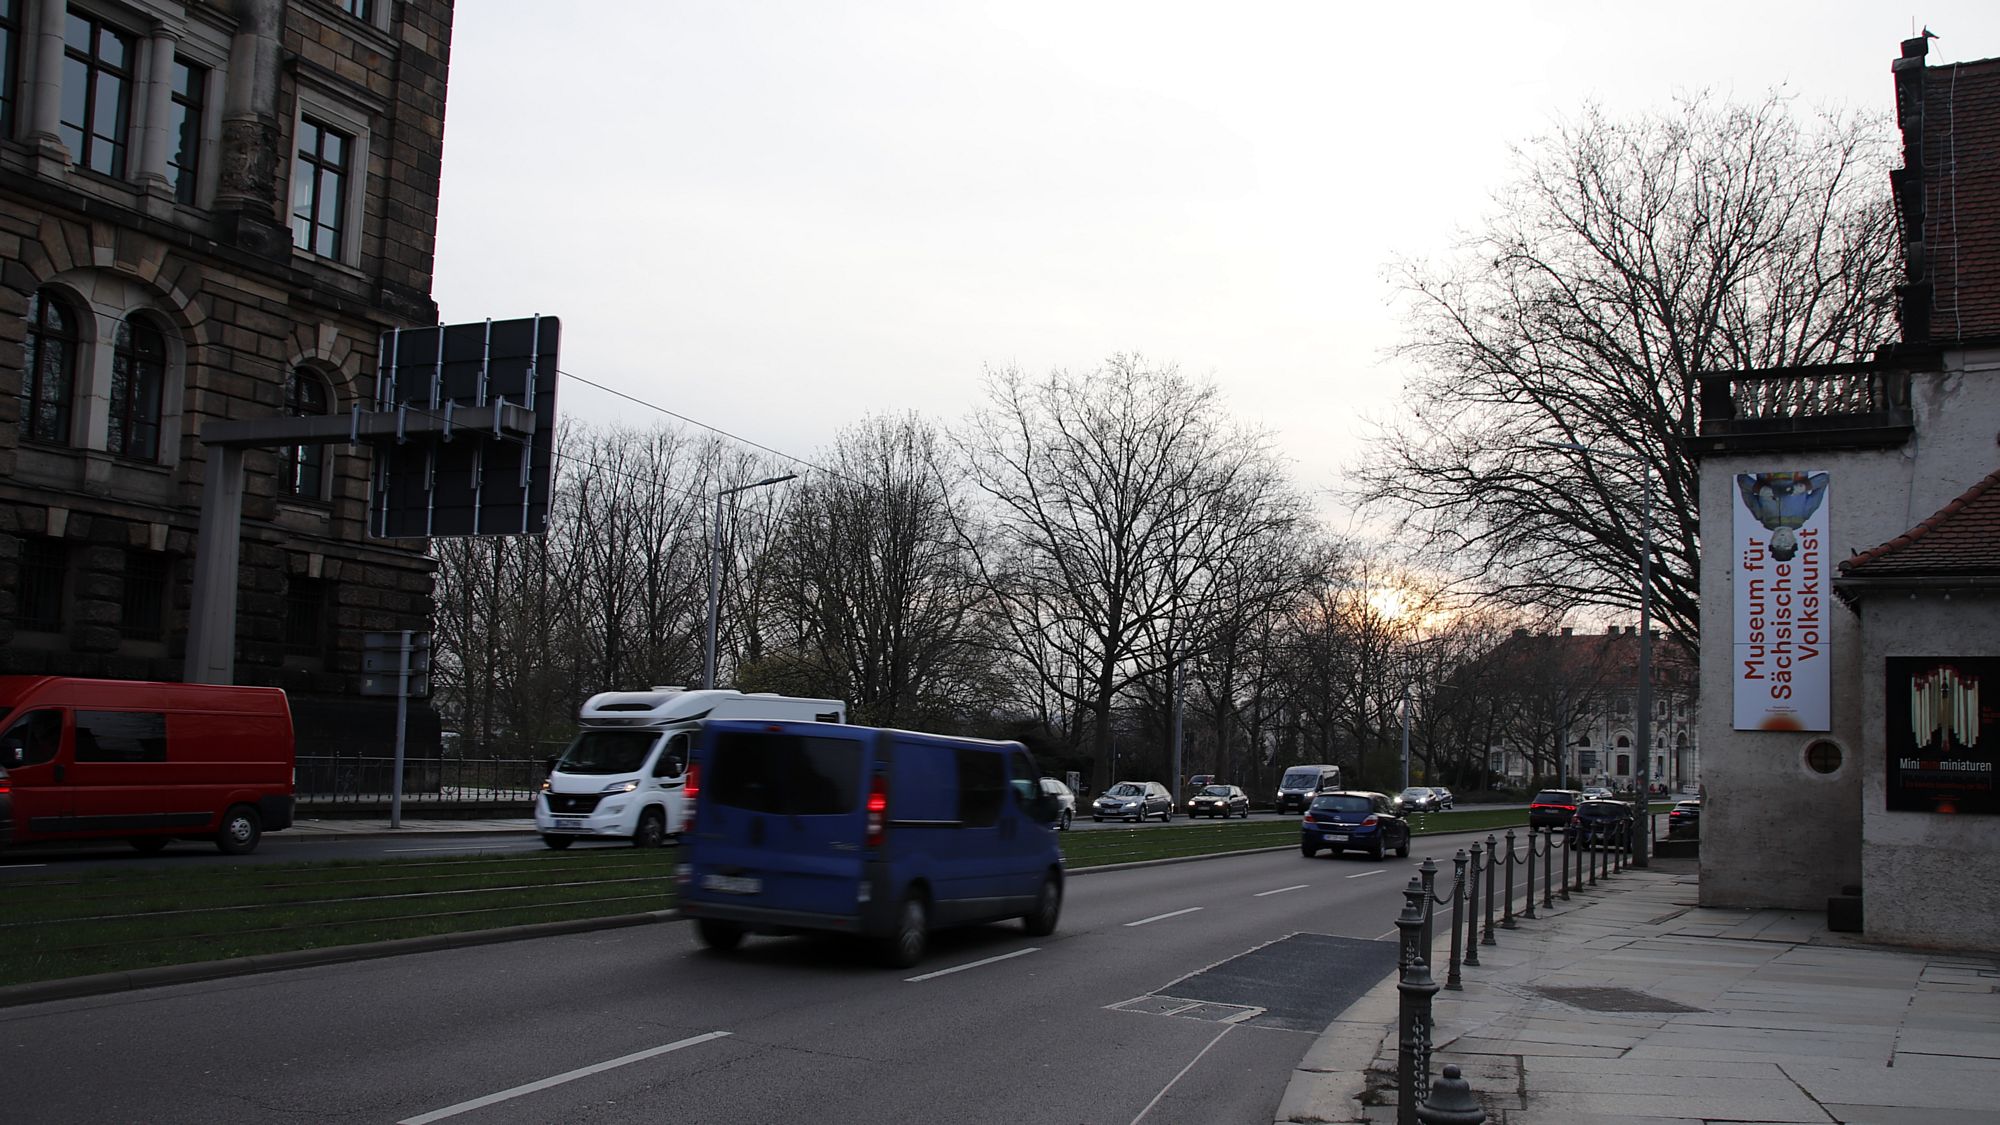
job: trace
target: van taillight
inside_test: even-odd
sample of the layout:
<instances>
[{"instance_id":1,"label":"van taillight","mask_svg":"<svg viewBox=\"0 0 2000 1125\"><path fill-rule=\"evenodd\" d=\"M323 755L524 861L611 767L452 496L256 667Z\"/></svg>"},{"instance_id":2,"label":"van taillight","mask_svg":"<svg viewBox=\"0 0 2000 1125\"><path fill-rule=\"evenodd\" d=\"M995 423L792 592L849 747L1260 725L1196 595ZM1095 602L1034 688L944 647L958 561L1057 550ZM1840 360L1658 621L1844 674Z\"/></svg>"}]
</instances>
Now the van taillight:
<instances>
[{"instance_id":1,"label":"van taillight","mask_svg":"<svg viewBox=\"0 0 2000 1125\"><path fill-rule=\"evenodd\" d=\"M883 844L885 835L887 802L886 781L882 775L876 775L872 780L871 787L866 806L865 847L878 849Z\"/></svg>"},{"instance_id":2,"label":"van taillight","mask_svg":"<svg viewBox=\"0 0 2000 1125\"><path fill-rule=\"evenodd\" d=\"M684 818L681 831L692 835L695 826L696 812L696 805L700 787L700 767L698 762L690 762L686 769L683 791Z\"/></svg>"}]
</instances>

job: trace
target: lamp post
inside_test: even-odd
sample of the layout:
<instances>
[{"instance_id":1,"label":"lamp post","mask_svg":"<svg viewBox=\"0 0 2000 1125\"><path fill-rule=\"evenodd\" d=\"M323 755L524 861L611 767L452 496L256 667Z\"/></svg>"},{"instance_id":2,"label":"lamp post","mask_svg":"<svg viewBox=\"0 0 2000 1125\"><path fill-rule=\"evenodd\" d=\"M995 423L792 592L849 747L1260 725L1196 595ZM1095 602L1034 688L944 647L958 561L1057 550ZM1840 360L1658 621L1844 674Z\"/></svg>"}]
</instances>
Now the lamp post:
<instances>
[{"instance_id":1,"label":"lamp post","mask_svg":"<svg viewBox=\"0 0 2000 1125\"><path fill-rule=\"evenodd\" d=\"M1637 717L1635 726L1638 760L1636 779L1639 799L1635 814L1631 845L1634 866L1649 867L1651 756L1651 713L1652 709L1650 612L1651 592L1651 465L1642 455L1626 451L1608 449L1571 442L1543 442L1547 446L1581 453L1586 460L1594 454L1639 462L1642 486L1639 545L1641 598L1637 664Z\"/></svg>"},{"instance_id":2,"label":"lamp post","mask_svg":"<svg viewBox=\"0 0 2000 1125\"><path fill-rule=\"evenodd\" d=\"M717 657L717 626L719 606L723 507L725 498L734 494L795 479L798 474L787 474L721 490L717 493L713 528L706 628L705 663L703 687L710 689L714 688Z\"/></svg>"}]
</instances>

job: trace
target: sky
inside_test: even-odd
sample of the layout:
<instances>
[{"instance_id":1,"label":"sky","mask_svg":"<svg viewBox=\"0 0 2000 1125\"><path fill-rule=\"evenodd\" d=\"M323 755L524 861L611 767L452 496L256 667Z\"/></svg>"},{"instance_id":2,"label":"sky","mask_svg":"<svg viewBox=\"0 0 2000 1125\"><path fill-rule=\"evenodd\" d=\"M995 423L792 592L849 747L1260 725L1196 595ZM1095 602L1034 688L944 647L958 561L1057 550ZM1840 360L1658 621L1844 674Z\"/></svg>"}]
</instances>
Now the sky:
<instances>
[{"instance_id":1,"label":"sky","mask_svg":"<svg viewBox=\"0 0 2000 1125\"><path fill-rule=\"evenodd\" d=\"M1951 2L1919 8L1845 2L1463 3L1370 7L1328 2L1043 2L707 0L482 0L457 6L453 32L434 294L446 323L547 314L563 319L562 370L756 443L809 461L867 415L911 411L951 424L982 404L989 370L1086 372L1121 352L1215 380L1234 418L1266 429L1299 485L1333 507L1344 468L1365 457L1370 424L1393 414L1408 366L1393 354L1406 325L1389 269L1400 260L1439 259L1485 219L1510 175L1510 152L1593 99L1617 115L1637 114L1702 89L1751 101L1780 88L1810 106L1892 112L1891 62L1914 27L1934 30L1932 64L2000 56L2000 4ZM666 418L572 379L559 391L565 417L648 426Z\"/></svg>"}]
</instances>

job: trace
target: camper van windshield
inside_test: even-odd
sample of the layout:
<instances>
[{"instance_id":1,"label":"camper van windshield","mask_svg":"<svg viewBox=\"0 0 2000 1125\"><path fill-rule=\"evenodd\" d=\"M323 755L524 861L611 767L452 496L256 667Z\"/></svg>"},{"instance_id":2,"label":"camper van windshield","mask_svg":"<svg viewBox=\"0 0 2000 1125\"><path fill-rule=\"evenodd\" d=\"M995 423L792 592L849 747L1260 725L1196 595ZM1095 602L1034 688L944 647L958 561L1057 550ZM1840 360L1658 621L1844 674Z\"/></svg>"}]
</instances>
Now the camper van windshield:
<instances>
[{"instance_id":1,"label":"camper van windshield","mask_svg":"<svg viewBox=\"0 0 2000 1125\"><path fill-rule=\"evenodd\" d=\"M1320 771L1315 769L1289 771L1284 775L1281 785L1286 788L1309 788L1315 786L1320 778Z\"/></svg>"},{"instance_id":2,"label":"camper van windshield","mask_svg":"<svg viewBox=\"0 0 2000 1125\"><path fill-rule=\"evenodd\" d=\"M566 751L557 767L558 771L575 774L620 774L636 772L641 769L654 743L660 737L657 731L607 730L588 730L581 733Z\"/></svg>"}]
</instances>

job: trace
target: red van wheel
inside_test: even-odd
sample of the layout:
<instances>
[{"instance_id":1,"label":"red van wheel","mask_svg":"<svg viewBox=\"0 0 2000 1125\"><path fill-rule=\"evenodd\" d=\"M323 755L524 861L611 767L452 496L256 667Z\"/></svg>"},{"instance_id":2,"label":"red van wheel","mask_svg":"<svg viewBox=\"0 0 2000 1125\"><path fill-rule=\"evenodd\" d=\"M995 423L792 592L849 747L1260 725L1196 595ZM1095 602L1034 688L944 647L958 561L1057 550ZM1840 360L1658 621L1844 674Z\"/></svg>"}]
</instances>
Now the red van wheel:
<instances>
[{"instance_id":1,"label":"red van wheel","mask_svg":"<svg viewBox=\"0 0 2000 1125\"><path fill-rule=\"evenodd\" d=\"M223 816L221 827L216 836L216 845L222 853L232 855L246 855L254 851L261 838L261 821L256 811L247 805L237 805L230 808Z\"/></svg>"}]
</instances>

